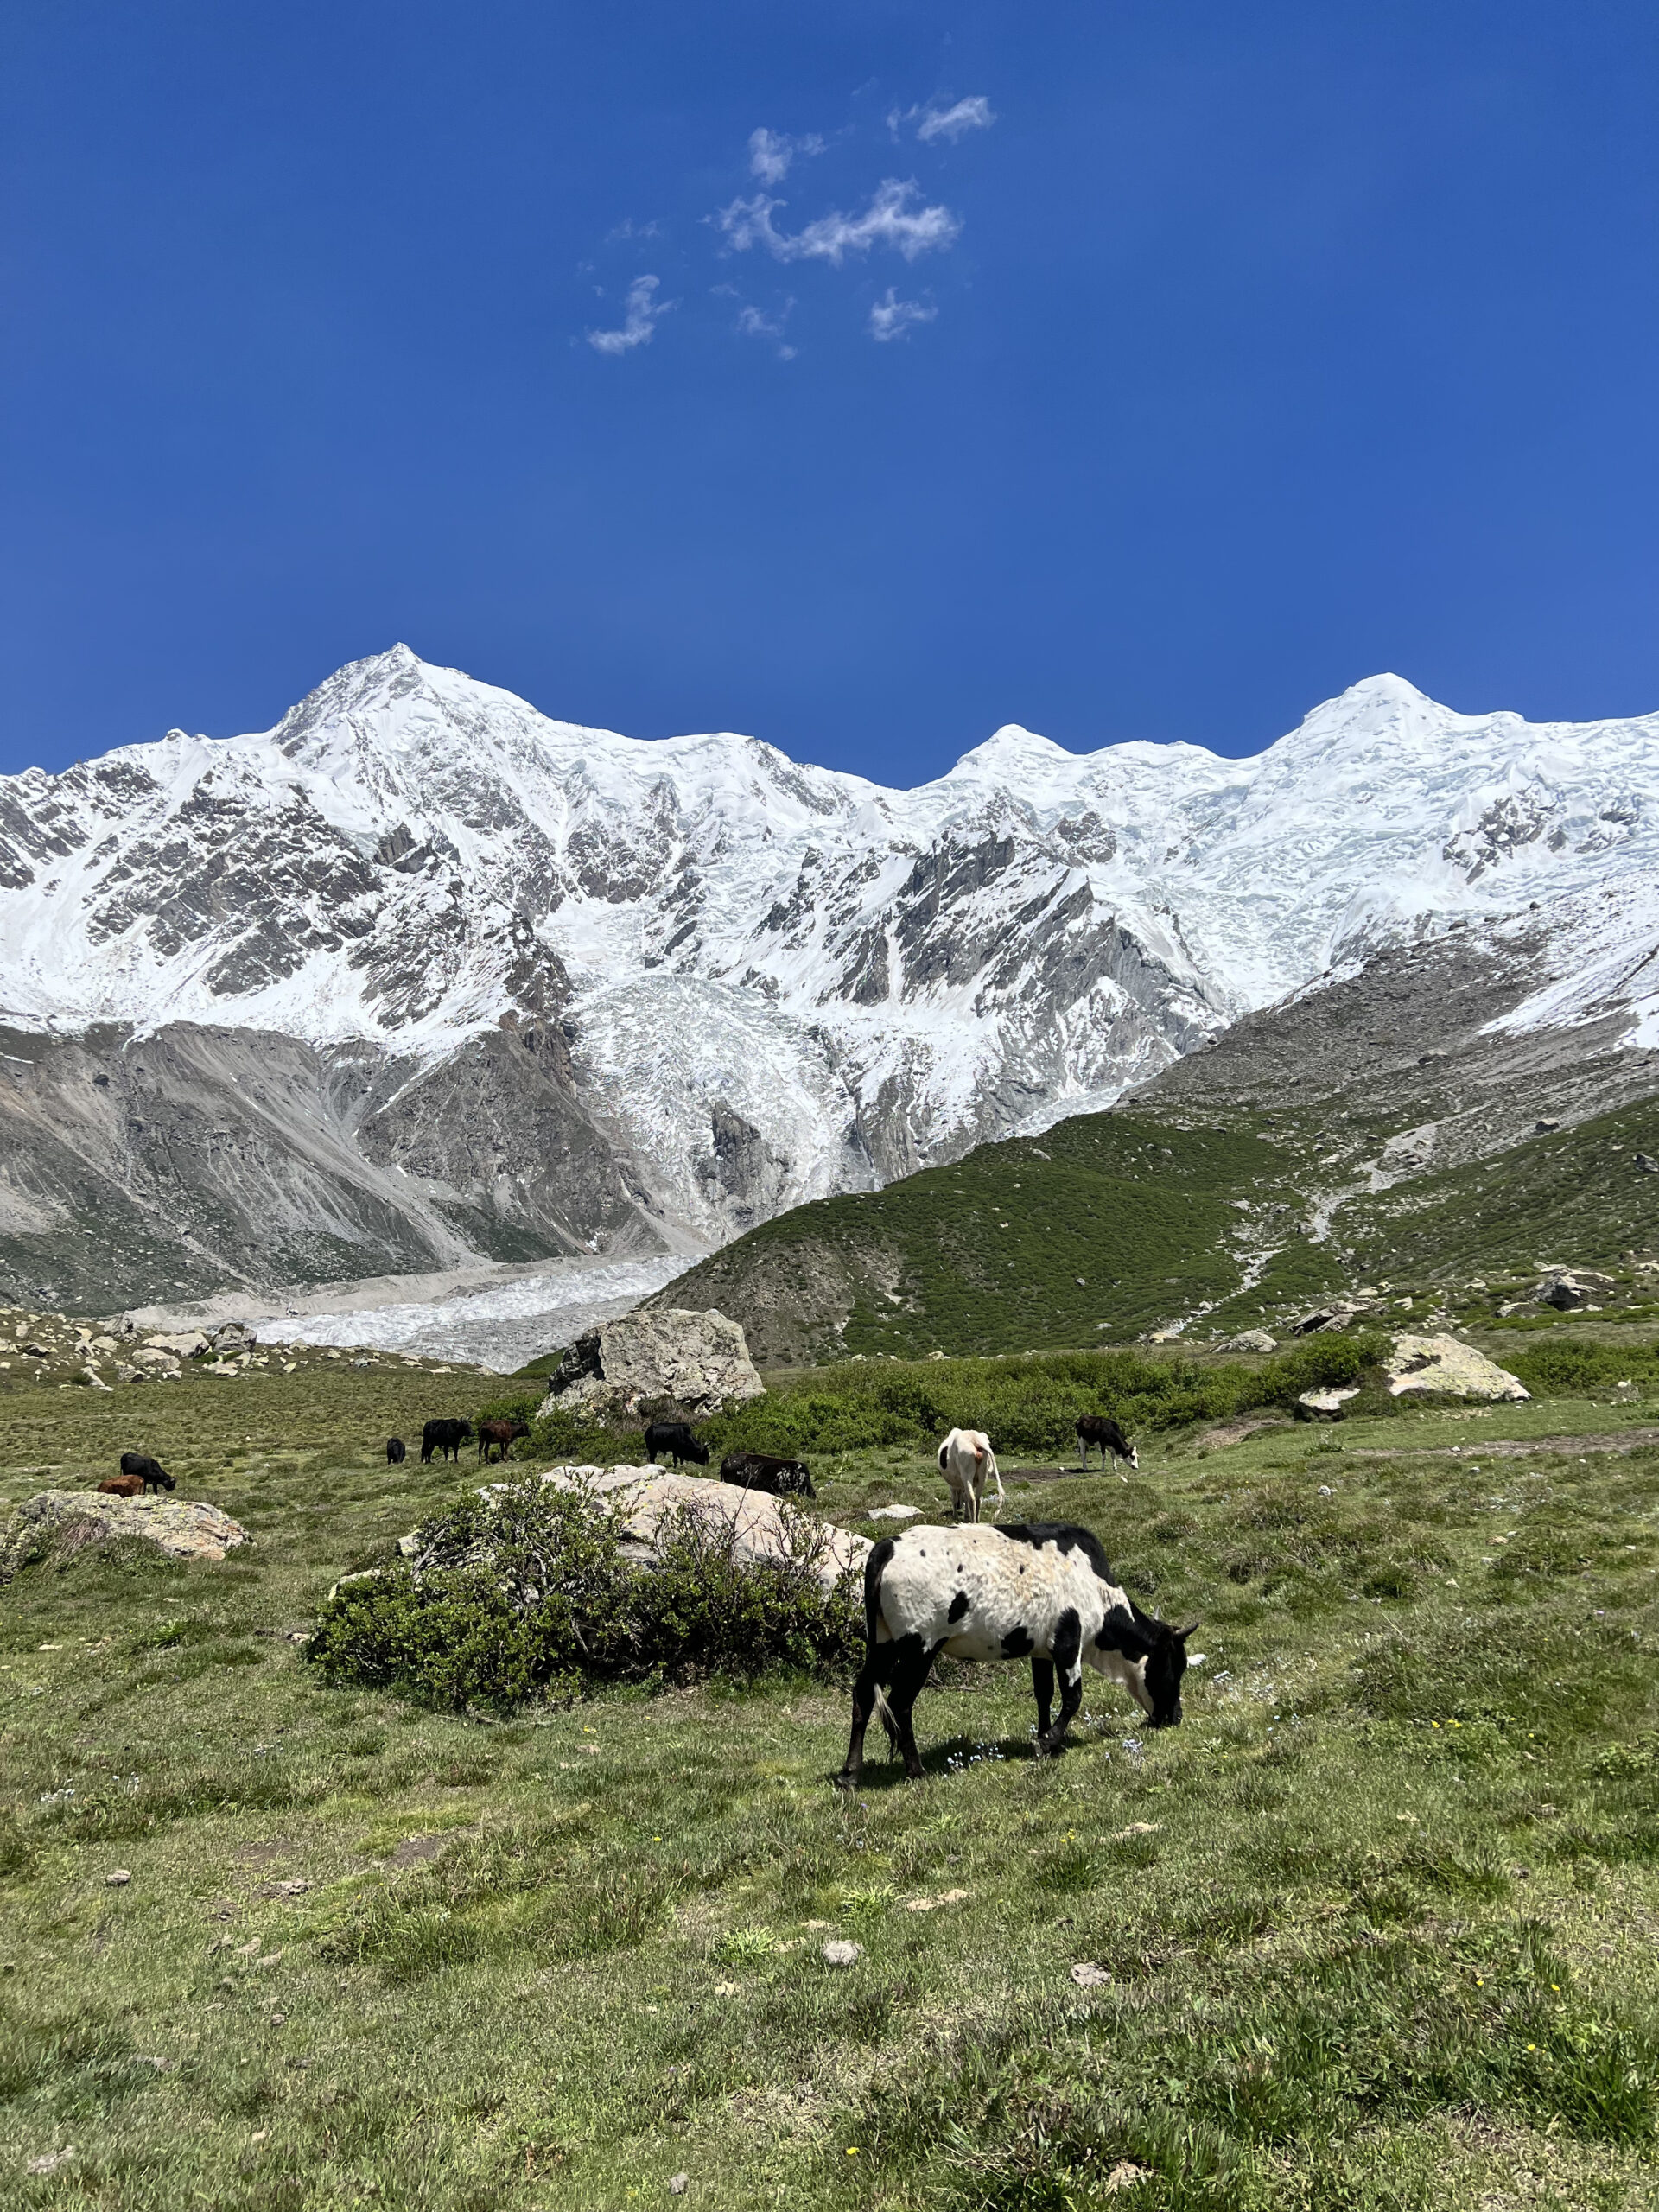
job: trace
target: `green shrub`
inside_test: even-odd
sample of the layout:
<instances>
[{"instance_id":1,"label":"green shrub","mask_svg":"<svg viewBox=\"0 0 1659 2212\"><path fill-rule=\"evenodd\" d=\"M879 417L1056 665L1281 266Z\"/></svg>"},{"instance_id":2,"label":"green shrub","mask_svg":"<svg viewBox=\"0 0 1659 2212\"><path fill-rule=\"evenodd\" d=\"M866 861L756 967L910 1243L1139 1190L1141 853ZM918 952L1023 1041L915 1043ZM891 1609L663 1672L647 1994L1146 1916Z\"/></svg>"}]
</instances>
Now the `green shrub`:
<instances>
[{"instance_id":1,"label":"green shrub","mask_svg":"<svg viewBox=\"0 0 1659 2212\"><path fill-rule=\"evenodd\" d=\"M819 1571L829 1542L823 1527L798 1509L780 1508L787 1548L784 1558L746 1564L738 1555L733 1523L684 1510L658 1530L657 1569L639 1578L631 1594L635 1666L676 1677L715 1671L747 1678L780 1665L806 1669L828 1668L851 1656L862 1643L861 1600L855 1572L844 1573L827 1595Z\"/></svg>"},{"instance_id":2,"label":"green shrub","mask_svg":"<svg viewBox=\"0 0 1659 2212\"><path fill-rule=\"evenodd\" d=\"M1509 1367L1535 1396L1571 1395L1615 1384L1621 1380L1659 1382L1659 1347L1616 1346L1593 1342L1554 1339L1528 1346L1508 1361Z\"/></svg>"},{"instance_id":3,"label":"green shrub","mask_svg":"<svg viewBox=\"0 0 1659 2212\"><path fill-rule=\"evenodd\" d=\"M589 1681L689 1677L717 1671L747 1679L778 1665L811 1669L839 1663L858 1646L861 1622L851 1574L827 1591L817 1572L828 1539L820 1525L801 1511L785 1508L785 1551L780 1559L747 1564L738 1556L731 1528L683 1511L658 1532L658 1566L643 1573L630 1568L618 1546L626 1522L620 1508L581 1485L569 1490L532 1481L506 1485L488 1502L472 1497L435 1516L418 1529L419 1571L404 1565L342 1584L324 1607L306 1654L328 1680L397 1693L455 1710L474 1706L506 1709L530 1700L571 1698Z\"/></svg>"}]
</instances>

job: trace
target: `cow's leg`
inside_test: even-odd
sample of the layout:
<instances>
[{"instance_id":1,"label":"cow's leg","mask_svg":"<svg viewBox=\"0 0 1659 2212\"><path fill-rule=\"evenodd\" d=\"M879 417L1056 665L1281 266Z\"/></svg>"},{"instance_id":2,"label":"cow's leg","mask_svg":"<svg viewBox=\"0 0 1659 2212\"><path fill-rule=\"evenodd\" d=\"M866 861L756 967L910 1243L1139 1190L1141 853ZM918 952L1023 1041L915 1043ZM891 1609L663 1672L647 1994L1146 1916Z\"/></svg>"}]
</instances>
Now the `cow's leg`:
<instances>
[{"instance_id":1,"label":"cow's leg","mask_svg":"<svg viewBox=\"0 0 1659 2212\"><path fill-rule=\"evenodd\" d=\"M1052 1642L1052 1658L1059 1677L1061 1694L1060 1713L1053 1726L1039 1741L1043 1749L1056 1755L1063 1749L1067 1729L1081 1707L1082 1698L1082 1637L1080 1619L1075 1609L1067 1608L1057 1620Z\"/></svg>"},{"instance_id":2,"label":"cow's leg","mask_svg":"<svg viewBox=\"0 0 1659 2212\"><path fill-rule=\"evenodd\" d=\"M1087 1453L1088 1446L1086 1441L1080 1433L1077 1439L1080 1452L1080 1471L1087 1471Z\"/></svg>"},{"instance_id":3,"label":"cow's leg","mask_svg":"<svg viewBox=\"0 0 1659 2212\"><path fill-rule=\"evenodd\" d=\"M1032 1662L1032 1683L1038 1710L1038 1737L1039 1747L1050 1727L1054 1679L1053 1665L1048 1658L1033 1656Z\"/></svg>"},{"instance_id":4,"label":"cow's leg","mask_svg":"<svg viewBox=\"0 0 1659 2212\"><path fill-rule=\"evenodd\" d=\"M926 1680L935 1655L934 1649L925 1647L918 1637L899 1638L893 1648L891 1694L888 1700L907 1778L913 1780L924 1778L924 1770L914 1735L912 1716L914 1703Z\"/></svg>"}]
</instances>

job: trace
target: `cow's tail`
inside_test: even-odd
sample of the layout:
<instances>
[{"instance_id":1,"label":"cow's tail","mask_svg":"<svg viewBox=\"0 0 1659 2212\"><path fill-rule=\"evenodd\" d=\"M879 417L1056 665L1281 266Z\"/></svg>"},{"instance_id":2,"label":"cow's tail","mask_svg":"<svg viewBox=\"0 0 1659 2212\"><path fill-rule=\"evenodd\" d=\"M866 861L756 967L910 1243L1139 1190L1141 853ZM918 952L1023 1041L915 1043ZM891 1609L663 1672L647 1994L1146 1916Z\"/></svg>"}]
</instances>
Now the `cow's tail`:
<instances>
[{"instance_id":1,"label":"cow's tail","mask_svg":"<svg viewBox=\"0 0 1659 2212\"><path fill-rule=\"evenodd\" d=\"M996 1486L997 1512L999 1516L1005 1502L1005 1494L994 1451L987 1450L987 1471L995 1481Z\"/></svg>"},{"instance_id":2,"label":"cow's tail","mask_svg":"<svg viewBox=\"0 0 1659 2212\"><path fill-rule=\"evenodd\" d=\"M878 1684L874 1691L874 1715L880 1719L891 1745L896 1749L899 1743L899 1734L896 1722L881 1686Z\"/></svg>"}]
</instances>

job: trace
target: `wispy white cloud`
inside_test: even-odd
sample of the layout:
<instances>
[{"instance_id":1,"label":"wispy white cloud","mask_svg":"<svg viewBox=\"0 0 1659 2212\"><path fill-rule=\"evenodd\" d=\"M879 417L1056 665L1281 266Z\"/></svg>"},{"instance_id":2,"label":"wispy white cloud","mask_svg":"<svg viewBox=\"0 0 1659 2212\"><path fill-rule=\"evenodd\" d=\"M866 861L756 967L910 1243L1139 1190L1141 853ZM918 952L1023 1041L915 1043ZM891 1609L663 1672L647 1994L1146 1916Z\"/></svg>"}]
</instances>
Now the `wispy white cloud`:
<instances>
[{"instance_id":1,"label":"wispy white cloud","mask_svg":"<svg viewBox=\"0 0 1659 2212\"><path fill-rule=\"evenodd\" d=\"M671 302L658 302L654 296L659 287L659 279L654 275L645 275L636 278L627 292L623 323L620 328L587 332L588 342L596 350L607 355L619 355L652 340L657 321L674 303Z\"/></svg>"},{"instance_id":2,"label":"wispy white cloud","mask_svg":"<svg viewBox=\"0 0 1659 2212\"><path fill-rule=\"evenodd\" d=\"M664 234L662 224L657 220L637 223L631 219L626 219L607 234L606 243L609 244L635 239L656 238Z\"/></svg>"},{"instance_id":3,"label":"wispy white cloud","mask_svg":"<svg viewBox=\"0 0 1659 2212\"><path fill-rule=\"evenodd\" d=\"M735 327L740 334L778 341L776 348L779 359L791 359L796 357L797 348L783 342L786 319L795 302L791 297L775 315L769 315L752 304L745 304L740 308Z\"/></svg>"},{"instance_id":4,"label":"wispy white cloud","mask_svg":"<svg viewBox=\"0 0 1659 2212\"><path fill-rule=\"evenodd\" d=\"M887 245L912 262L926 251L950 248L961 232L962 220L944 205L912 206L920 189L915 182L887 179L878 187L867 210L855 216L835 211L793 234L780 232L772 221L773 210L785 204L762 194L733 202L715 219L734 251L761 245L780 261L822 259L839 267L849 252L866 252L878 245Z\"/></svg>"},{"instance_id":5,"label":"wispy white cloud","mask_svg":"<svg viewBox=\"0 0 1659 2212\"><path fill-rule=\"evenodd\" d=\"M895 109L887 118L890 132L896 138L906 124L914 123L916 138L928 144L943 138L953 143L969 130L990 127L997 119L987 97L970 95L945 108L936 101L904 111Z\"/></svg>"},{"instance_id":6,"label":"wispy white cloud","mask_svg":"<svg viewBox=\"0 0 1659 2212\"><path fill-rule=\"evenodd\" d=\"M814 134L794 137L760 127L752 132L748 143L751 173L764 184L774 185L782 181L797 156L805 157L822 154L826 144L823 137Z\"/></svg>"},{"instance_id":7,"label":"wispy white cloud","mask_svg":"<svg viewBox=\"0 0 1659 2212\"><path fill-rule=\"evenodd\" d=\"M888 288L884 299L873 304L869 316L870 334L877 342L885 343L906 336L913 327L936 320L938 309L931 303L898 299L894 287Z\"/></svg>"}]
</instances>

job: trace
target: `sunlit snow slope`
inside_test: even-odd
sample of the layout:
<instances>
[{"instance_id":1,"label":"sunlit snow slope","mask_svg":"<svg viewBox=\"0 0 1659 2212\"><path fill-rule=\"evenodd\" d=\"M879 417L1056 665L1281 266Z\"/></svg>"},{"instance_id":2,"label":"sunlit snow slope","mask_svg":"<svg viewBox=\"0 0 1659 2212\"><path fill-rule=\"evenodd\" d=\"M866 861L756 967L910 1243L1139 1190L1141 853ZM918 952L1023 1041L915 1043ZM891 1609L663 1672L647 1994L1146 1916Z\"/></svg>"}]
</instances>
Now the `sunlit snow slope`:
<instances>
[{"instance_id":1,"label":"sunlit snow slope","mask_svg":"<svg viewBox=\"0 0 1659 2212\"><path fill-rule=\"evenodd\" d=\"M231 1209L251 1141L273 1186L286 1257L265 1279L448 1262L460 1252L649 1249L713 1242L804 1198L866 1185L1122 1091L1229 1023L1387 940L1544 909L1553 920L1535 1016L1557 1025L1624 994L1637 1022L1659 1020L1659 973L1628 973L1654 946L1659 720L1531 727L1511 715L1454 715L1393 676L1360 683L1255 760L1232 760L1193 747L1124 743L1082 757L1010 727L931 785L903 792L795 763L759 741L721 734L648 743L570 725L401 648L341 670L268 733L217 741L175 733L68 770L0 779L0 1007L25 1166L0 1169L0 1241L88 1234L104 1184L124 1193L165 1246L168 1174L190 1181L175 1127L165 1174L143 1147L152 1062L178 1061L174 1105L213 1095L198 1149L218 1213ZM242 1241L205 1221L178 1230L197 1257L171 1281L261 1273ZM283 1040L287 1085L250 1140L243 1105L268 1074L236 1058L254 1037ZM304 1124L305 1173L282 1156L283 1122ZM235 1166L213 1178L217 1125Z\"/></svg>"}]
</instances>

